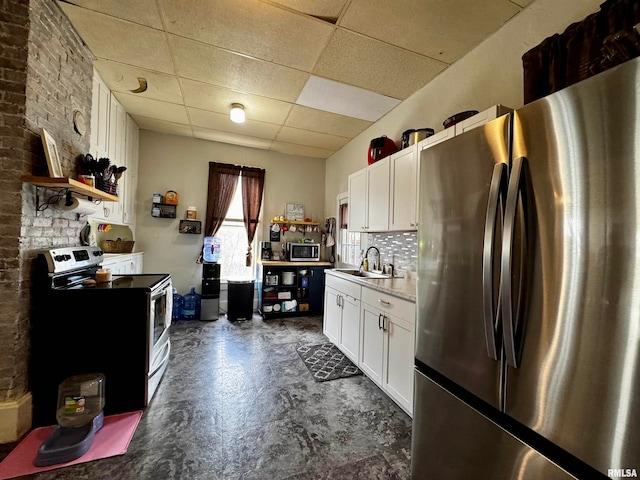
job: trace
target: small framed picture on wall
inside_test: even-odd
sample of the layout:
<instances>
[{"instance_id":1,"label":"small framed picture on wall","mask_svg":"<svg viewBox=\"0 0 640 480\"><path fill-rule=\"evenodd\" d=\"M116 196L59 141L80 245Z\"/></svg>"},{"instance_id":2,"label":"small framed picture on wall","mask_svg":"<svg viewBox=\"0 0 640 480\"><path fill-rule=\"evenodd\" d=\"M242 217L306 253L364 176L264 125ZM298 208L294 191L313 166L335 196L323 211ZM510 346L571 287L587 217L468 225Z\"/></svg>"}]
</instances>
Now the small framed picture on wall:
<instances>
[{"instance_id":1,"label":"small framed picture on wall","mask_svg":"<svg viewBox=\"0 0 640 480\"><path fill-rule=\"evenodd\" d=\"M41 134L45 154L47 161L50 176L52 177L59 178L64 176L63 174L55 140L43 127Z\"/></svg>"},{"instance_id":2,"label":"small framed picture on wall","mask_svg":"<svg viewBox=\"0 0 640 480\"><path fill-rule=\"evenodd\" d=\"M285 214L285 219L295 221L304 221L304 205L296 203L286 203Z\"/></svg>"}]
</instances>

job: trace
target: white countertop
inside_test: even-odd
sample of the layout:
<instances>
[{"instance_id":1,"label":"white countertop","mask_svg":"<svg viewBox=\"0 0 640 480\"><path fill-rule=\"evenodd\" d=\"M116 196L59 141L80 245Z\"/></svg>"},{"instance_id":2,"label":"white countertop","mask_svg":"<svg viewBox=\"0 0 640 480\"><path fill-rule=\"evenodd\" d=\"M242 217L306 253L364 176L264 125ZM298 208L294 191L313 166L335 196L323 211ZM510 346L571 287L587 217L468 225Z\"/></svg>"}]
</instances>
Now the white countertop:
<instances>
[{"instance_id":1,"label":"white countertop","mask_svg":"<svg viewBox=\"0 0 640 480\"><path fill-rule=\"evenodd\" d=\"M349 280L355 283L405 299L415 303L416 299L416 283L415 278L401 278L397 277L391 278L382 278L360 277L338 271L340 270L327 269L324 274L332 275Z\"/></svg>"}]
</instances>

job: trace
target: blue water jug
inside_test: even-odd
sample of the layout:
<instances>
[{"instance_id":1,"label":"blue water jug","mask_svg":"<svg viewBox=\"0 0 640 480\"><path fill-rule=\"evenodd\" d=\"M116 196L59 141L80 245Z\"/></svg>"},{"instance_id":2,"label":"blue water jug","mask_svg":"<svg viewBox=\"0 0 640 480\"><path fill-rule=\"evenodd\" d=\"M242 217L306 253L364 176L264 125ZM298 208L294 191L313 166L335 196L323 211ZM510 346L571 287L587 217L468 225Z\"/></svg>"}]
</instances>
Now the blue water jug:
<instances>
[{"instance_id":1,"label":"blue water jug","mask_svg":"<svg viewBox=\"0 0 640 480\"><path fill-rule=\"evenodd\" d=\"M200 320L201 300L201 295L197 294L195 290L195 286L190 286L190 292L184 296L184 300L182 310L182 318L186 320Z\"/></svg>"},{"instance_id":2,"label":"blue water jug","mask_svg":"<svg viewBox=\"0 0 640 480\"><path fill-rule=\"evenodd\" d=\"M173 303L172 316L172 320L179 320L183 319L182 312L184 301L183 296L178 293L176 288L174 286L173 291Z\"/></svg>"}]
</instances>

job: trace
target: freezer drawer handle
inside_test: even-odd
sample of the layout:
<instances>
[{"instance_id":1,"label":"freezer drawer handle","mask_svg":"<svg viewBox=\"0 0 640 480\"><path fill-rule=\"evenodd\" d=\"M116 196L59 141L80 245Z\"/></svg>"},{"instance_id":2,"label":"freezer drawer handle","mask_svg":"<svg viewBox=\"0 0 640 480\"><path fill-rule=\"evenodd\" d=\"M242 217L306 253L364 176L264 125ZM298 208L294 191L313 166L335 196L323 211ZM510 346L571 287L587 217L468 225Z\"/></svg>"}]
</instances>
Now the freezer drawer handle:
<instances>
[{"instance_id":1,"label":"freezer drawer handle","mask_svg":"<svg viewBox=\"0 0 640 480\"><path fill-rule=\"evenodd\" d=\"M512 283L513 251L519 195L523 198L523 205L526 205L525 190L523 183L525 178L524 169L525 157L520 157L513 160L508 188L505 213L504 230L502 241L501 274L500 293L503 323L503 330L505 353L507 364L515 368L519 366L518 354L516 350L516 342L518 320L517 315L520 307L514 309L513 288ZM519 290L517 298L519 302L522 298L523 276L523 269L517 283ZM522 240L527 241L524 234ZM526 212L523 220L526 220Z\"/></svg>"},{"instance_id":2,"label":"freezer drawer handle","mask_svg":"<svg viewBox=\"0 0 640 480\"><path fill-rule=\"evenodd\" d=\"M487 354L493 360L498 360L497 339L500 335L500 312L494 309L494 271L495 251L494 246L499 217L504 211L504 194L507 184L507 164L499 163L494 166L490 187L484 230L483 255L483 302L484 306L483 317ZM497 304L500 305L500 297Z\"/></svg>"}]
</instances>

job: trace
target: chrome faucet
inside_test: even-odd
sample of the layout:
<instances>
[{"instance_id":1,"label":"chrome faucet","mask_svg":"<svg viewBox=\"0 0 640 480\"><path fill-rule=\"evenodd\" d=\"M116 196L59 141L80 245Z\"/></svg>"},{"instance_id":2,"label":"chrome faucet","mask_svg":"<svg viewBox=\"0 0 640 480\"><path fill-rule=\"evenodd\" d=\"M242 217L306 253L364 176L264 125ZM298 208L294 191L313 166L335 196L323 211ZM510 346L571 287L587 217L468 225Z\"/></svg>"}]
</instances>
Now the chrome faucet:
<instances>
[{"instance_id":1,"label":"chrome faucet","mask_svg":"<svg viewBox=\"0 0 640 480\"><path fill-rule=\"evenodd\" d=\"M363 255L359 270L362 271L364 261L368 256L369 251L373 249L377 252L378 259L377 263L373 264L372 270L379 270L380 260L381 262L381 257L380 252L378 248L374 246L370 246L372 247L368 247L364 255Z\"/></svg>"}]
</instances>

